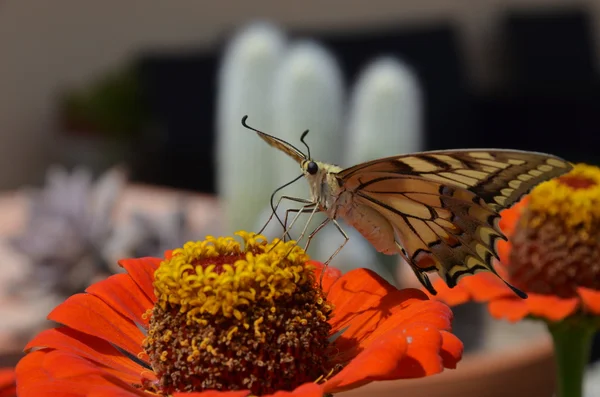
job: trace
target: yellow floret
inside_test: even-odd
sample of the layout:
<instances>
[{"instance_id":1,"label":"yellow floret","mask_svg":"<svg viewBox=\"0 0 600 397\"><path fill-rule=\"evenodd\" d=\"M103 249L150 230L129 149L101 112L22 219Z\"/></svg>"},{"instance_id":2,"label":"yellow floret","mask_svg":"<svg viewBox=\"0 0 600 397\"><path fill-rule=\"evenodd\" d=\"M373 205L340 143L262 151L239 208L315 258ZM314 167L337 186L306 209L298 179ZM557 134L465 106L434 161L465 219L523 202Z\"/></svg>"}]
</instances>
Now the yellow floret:
<instances>
[{"instance_id":1,"label":"yellow floret","mask_svg":"<svg viewBox=\"0 0 600 397\"><path fill-rule=\"evenodd\" d=\"M156 271L154 286L159 305L165 310L169 306L187 314L190 321L201 321L201 316L207 314L242 319L242 308L253 302L264 301L272 304L273 300L285 295L291 295L299 285L315 282L311 267L305 266L310 257L293 241L284 242L277 239L270 243L261 235L244 232L235 233L242 238L244 246L231 237L214 238L210 236L204 241L186 243L183 248L174 250L171 258L164 260Z\"/></svg>"},{"instance_id":2,"label":"yellow floret","mask_svg":"<svg viewBox=\"0 0 600 397\"><path fill-rule=\"evenodd\" d=\"M548 217L559 217L568 228L583 227L586 231L593 227L600 218L600 168L583 164L578 164L565 176L542 183L532 190L530 196L529 209L535 214L532 218L532 226L537 226ZM582 187L575 187L566 180L579 181L583 184Z\"/></svg>"}]
</instances>

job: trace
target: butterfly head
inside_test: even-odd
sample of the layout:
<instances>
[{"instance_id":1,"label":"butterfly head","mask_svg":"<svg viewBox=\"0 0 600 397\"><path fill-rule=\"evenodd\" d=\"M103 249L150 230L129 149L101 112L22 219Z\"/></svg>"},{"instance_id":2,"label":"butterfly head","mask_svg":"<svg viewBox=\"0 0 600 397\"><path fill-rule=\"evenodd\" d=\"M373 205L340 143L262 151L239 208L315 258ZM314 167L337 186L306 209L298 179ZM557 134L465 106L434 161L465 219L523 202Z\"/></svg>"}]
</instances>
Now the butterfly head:
<instances>
[{"instance_id":1,"label":"butterfly head","mask_svg":"<svg viewBox=\"0 0 600 397\"><path fill-rule=\"evenodd\" d=\"M303 173L305 177L309 182L311 189L315 186L319 184L326 178L327 168L327 164L315 161L311 159L307 159L302 161L300 165Z\"/></svg>"},{"instance_id":2,"label":"butterfly head","mask_svg":"<svg viewBox=\"0 0 600 397\"><path fill-rule=\"evenodd\" d=\"M259 136L261 138L271 146L274 147L283 152L298 162L304 175L309 180L321 179L318 176L322 176L327 168L327 164L322 163L312 160L310 152L310 148L305 140L309 130L305 130L302 134L300 140L305 146L307 150L306 154L293 145L285 141L265 133L249 126L246 122L248 116L244 116L242 121L243 126L256 132Z\"/></svg>"},{"instance_id":3,"label":"butterfly head","mask_svg":"<svg viewBox=\"0 0 600 397\"><path fill-rule=\"evenodd\" d=\"M307 130L302 133L300 140L306 147L308 153L304 153L290 143L275 137L249 126L246 122L247 116L243 116L242 125L247 128L257 133L259 137L272 146L285 153L298 162L303 174L308 182L310 188L312 199L319 203L327 209L329 203L321 203L322 199L334 190L337 184L334 174L342 170L339 167L332 165L316 161L311 158L310 149L305 139L309 131Z\"/></svg>"}]
</instances>

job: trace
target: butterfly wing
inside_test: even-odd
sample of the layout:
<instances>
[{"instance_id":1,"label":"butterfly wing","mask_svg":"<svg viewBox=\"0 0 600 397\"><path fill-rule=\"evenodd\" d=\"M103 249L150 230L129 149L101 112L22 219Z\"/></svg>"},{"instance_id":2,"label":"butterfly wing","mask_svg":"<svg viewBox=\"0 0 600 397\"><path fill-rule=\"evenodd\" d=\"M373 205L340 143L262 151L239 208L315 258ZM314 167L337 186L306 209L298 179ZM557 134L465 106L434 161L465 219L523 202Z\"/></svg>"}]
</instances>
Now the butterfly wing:
<instances>
[{"instance_id":1,"label":"butterfly wing","mask_svg":"<svg viewBox=\"0 0 600 397\"><path fill-rule=\"evenodd\" d=\"M422 283L429 289L430 284L425 273L436 270L451 288L462 276L480 271L494 271L491 263L493 258L497 258L494 241L503 237L497 222L499 215L473 193L465 189L449 186L419 177L397 176L392 179L377 180L354 194L357 205L365 205L377 211L392 225L396 233L398 249L409 263Z\"/></svg>"},{"instance_id":2,"label":"butterfly wing","mask_svg":"<svg viewBox=\"0 0 600 397\"><path fill-rule=\"evenodd\" d=\"M464 150L427 152L378 160L363 164L341 171L338 175L345 189L353 191L356 205L365 205L377 211L393 225L399 241L398 248L421 281L431 292L435 293L425 273L436 270L450 288L454 287L461 277L481 271L490 271L496 273L492 266L492 258L497 258L496 241L505 238L498 225L500 210L509 206L540 182L563 174L572 168L570 164L556 157L531 152L497 150Z\"/></svg>"},{"instance_id":3,"label":"butterfly wing","mask_svg":"<svg viewBox=\"0 0 600 397\"><path fill-rule=\"evenodd\" d=\"M473 192L494 210L498 212L512 205L539 183L561 175L571 170L573 165L557 157L542 153L512 150L476 149L465 149L463 150L431 151L385 158L360 164L342 171L337 175L343 185L352 190L356 189L360 190L361 181L371 182L373 178L385 178L389 176L406 175L417 176L451 186L456 186Z\"/></svg>"}]
</instances>

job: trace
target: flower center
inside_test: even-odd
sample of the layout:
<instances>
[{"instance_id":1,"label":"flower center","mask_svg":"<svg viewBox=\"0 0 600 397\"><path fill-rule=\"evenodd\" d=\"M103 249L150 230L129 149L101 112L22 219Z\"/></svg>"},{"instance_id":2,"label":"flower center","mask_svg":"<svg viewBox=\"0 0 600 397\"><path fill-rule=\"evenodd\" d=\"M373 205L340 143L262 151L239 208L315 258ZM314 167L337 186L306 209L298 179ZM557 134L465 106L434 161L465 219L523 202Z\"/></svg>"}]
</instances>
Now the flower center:
<instances>
[{"instance_id":1,"label":"flower center","mask_svg":"<svg viewBox=\"0 0 600 397\"><path fill-rule=\"evenodd\" d=\"M508 268L511 281L518 287L530 292L568 297L576 296L578 287L600 289L600 245L600 168L584 165L576 165L570 173L539 185L532 190L528 204L515 228L511 241L512 246Z\"/></svg>"},{"instance_id":2,"label":"flower center","mask_svg":"<svg viewBox=\"0 0 600 397\"><path fill-rule=\"evenodd\" d=\"M586 189L596 185L596 181L590 178L585 177L581 176L565 175L558 178L557 182L568 186L574 189Z\"/></svg>"},{"instance_id":3,"label":"flower center","mask_svg":"<svg viewBox=\"0 0 600 397\"><path fill-rule=\"evenodd\" d=\"M536 227L549 218L556 218L570 231L583 229L588 232L595 227L600 219L600 168L581 164L577 164L569 174L554 179L541 184L532 190L528 207L531 211L530 226Z\"/></svg>"},{"instance_id":4,"label":"flower center","mask_svg":"<svg viewBox=\"0 0 600 397\"><path fill-rule=\"evenodd\" d=\"M315 283L313 269L306 265L309 257L293 241L285 242L276 240L268 244L263 236L239 232L244 241L244 248L232 238L209 238L205 241L185 244L183 248L174 251L171 259L164 260L155 273L155 293L157 297L144 346L159 381L157 391L166 395L176 392L195 392L207 390L250 390L255 396L282 390L292 390L303 383L314 381L331 370L326 353L331 326L327 323L333 309Z\"/></svg>"}]
</instances>

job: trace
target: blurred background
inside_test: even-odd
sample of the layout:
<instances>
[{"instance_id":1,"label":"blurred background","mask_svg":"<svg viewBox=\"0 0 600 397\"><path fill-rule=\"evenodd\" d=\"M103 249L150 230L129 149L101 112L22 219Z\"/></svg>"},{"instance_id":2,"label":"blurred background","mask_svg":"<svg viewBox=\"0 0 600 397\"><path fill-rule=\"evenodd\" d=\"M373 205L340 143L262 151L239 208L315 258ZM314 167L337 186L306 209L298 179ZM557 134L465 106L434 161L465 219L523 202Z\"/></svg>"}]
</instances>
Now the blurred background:
<instances>
[{"instance_id":1,"label":"blurred background","mask_svg":"<svg viewBox=\"0 0 600 397\"><path fill-rule=\"evenodd\" d=\"M574 162L600 163L600 88L597 63L600 50L600 0L403 0L251 1L147 1L3 0L0 4L0 234L4 238L0 306L0 344L9 352L45 325L43 318L56 303L108 274L120 272L115 260L128 256L155 255L191 239L243 229L259 230L270 212L269 197L274 189L298 175L297 165L265 144L239 123L246 113L250 125L298 145L301 132L310 128L307 140L314 158L346 166L383 156L422 150L485 147L522 149L553 153ZM457 309L457 325L470 353L489 348L500 353L512 340L526 345L542 332L535 325L504 326L494 322L476 306ZM356 233L335 266L372 267L398 286L412 283L398 259L379 256ZM552 376L549 343L545 344L513 368L515 377L528 364L530 387L533 370L542 382ZM333 252L341 237L327 229L310 253L323 261ZM306 197L306 186L293 189L295 195ZM278 229L271 227L265 233L275 236Z\"/></svg>"},{"instance_id":2,"label":"blurred background","mask_svg":"<svg viewBox=\"0 0 600 397\"><path fill-rule=\"evenodd\" d=\"M350 83L373 56L389 54L399 57L414 67L425 92L425 148L446 148L496 146L549 151L576 161L597 159L597 73L599 1L502 0L458 1L428 0L308 1L293 5L275 1L183 1L167 5L143 1L86 3L64 0L43 4L29 0L4 0L0 5L0 106L0 188L11 189L26 183L40 183L50 162L73 160L68 155L51 150L61 138L72 144L85 133L103 142L117 133L122 140L136 139L135 150L126 161L136 164L132 179L207 192L215 192L213 148L215 125L216 76L225 41L234 30L258 17L283 27L287 35L316 38L337 58L345 81ZM105 79L106 101L132 118L110 113L98 119L77 121L77 107L66 98ZM190 168L203 172L203 178L186 178ZM298 125L298 134L307 127ZM151 145L161 139L159 148Z\"/></svg>"}]
</instances>

